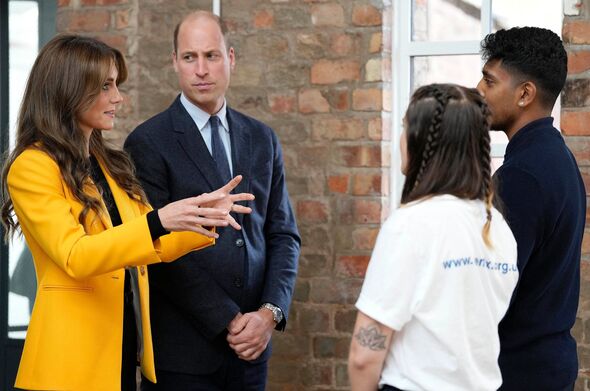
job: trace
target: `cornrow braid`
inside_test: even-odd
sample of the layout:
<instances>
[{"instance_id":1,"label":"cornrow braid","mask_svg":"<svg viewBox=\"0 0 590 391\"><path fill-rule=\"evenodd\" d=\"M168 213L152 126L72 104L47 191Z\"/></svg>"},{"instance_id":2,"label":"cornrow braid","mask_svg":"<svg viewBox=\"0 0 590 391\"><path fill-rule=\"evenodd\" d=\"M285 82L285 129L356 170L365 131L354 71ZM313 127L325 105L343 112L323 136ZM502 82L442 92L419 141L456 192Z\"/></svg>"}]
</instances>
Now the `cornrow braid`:
<instances>
[{"instance_id":1,"label":"cornrow braid","mask_svg":"<svg viewBox=\"0 0 590 391\"><path fill-rule=\"evenodd\" d=\"M432 157L435 153L438 146L440 135L440 130L442 122L442 118L449 99L448 95L435 85L430 92L430 95L437 101L437 106L434 111L430 125L428 129L428 133L426 137L426 143L423 151L419 170L414 183L413 190L419 184L430 163Z\"/></svg>"},{"instance_id":2,"label":"cornrow braid","mask_svg":"<svg viewBox=\"0 0 590 391\"><path fill-rule=\"evenodd\" d=\"M482 127L482 131L483 137L481 137L480 150L482 181L481 197L484 199L486 211L486 221L482 230L482 234L484 242L487 246L491 248L492 244L490 240L489 235L492 217L492 207L494 195L491 174L491 153L489 129L490 127L490 111L486 103L483 99L478 97L477 103L481 111L483 120Z\"/></svg>"}]
</instances>

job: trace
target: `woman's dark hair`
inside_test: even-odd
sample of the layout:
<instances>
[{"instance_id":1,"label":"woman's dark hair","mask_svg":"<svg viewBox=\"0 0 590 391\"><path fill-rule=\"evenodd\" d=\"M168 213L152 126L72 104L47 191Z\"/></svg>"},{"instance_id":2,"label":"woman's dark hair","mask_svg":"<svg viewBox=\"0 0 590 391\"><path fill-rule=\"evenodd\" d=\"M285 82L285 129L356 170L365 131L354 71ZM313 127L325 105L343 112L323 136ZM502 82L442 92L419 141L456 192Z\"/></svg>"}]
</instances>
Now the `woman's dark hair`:
<instances>
[{"instance_id":1,"label":"woman's dark hair","mask_svg":"<svg viewBox=\"0 0 590 391\"><path fill-rule=\"evenodd\" d=\"M401 202L405 203L437 195L450 194L463 199L478 199L485 201L487 218L482 233L485 243L490 246L489 233L494 192L491 175L490 136L490 114L487 104L477 90L451 84L432 84L417 89L413 95L406 113L407 152L408 156L406 180L403 188Z\"/></svg>"},{"instance_id":2,"label":"woman's dark hair","mask_svg":"<svg viewBox=\"0 0 590 391\"><path fill-rule=\"evenodd\" d=\"M486 61L499 60L504 68L513 74L514 79L519 82L530 80L534 82L539 90L541 102L547 107L552 107L564 86L567 75L567 54L559 36L550 30L537 27L517 27L506 30L499 30L494 33L487 35L481 43L482 58Z\"/></svg>"},{"instance_id":3,"label":"woman's dark hair","mask_svg":"<svg viewBox=\"0 0 590 391\"><path fill-rule=\"evenodd\" d=\"M83 191L90 181L90 163L86 155L86 140L78 124L78 116L92 105L108 77L113 63L118 71L116 83L121 84L126 80L127 70L123 55L117 50L96 39L69 34L63 34L55 37L41 50L31 70L26 86L17 121L15 147L5 161L2 171L1 221L6 230L5 234L6 238L19 229L19 223L14 217L14 209L7 185L7 176L13 161L25 150L31 148L39 149L50 155L59 167L61 175L74 196L84 207L79 217L79 222L83 224L89 211L94 210L98 214L101 209L101 201ZM126 153L109 147L103 139L101 129L94 129L90 137L89 150L107 169L118 185L131 197L143 203L147 203L146 196L134 174L134 168Z\"/></svg>"}]
</instances>

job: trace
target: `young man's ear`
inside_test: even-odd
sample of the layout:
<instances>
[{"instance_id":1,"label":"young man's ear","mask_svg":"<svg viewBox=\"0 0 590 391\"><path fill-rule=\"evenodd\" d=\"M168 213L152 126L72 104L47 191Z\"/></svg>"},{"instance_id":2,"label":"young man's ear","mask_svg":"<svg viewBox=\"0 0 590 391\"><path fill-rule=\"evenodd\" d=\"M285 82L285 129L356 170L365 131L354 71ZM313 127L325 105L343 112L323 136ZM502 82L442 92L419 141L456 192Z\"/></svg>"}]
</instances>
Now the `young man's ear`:
<instances>
[{"instance_id":1,"label":"young man's ear","mask_svg":"<svg viewBox=\"0 0 590 391\"><path fill-rule=\"evenodd\" d=\"M532 81L527 81L521 84L519 93L520 93L519 99L517 103L519 107L523 108L529 105L535 101L537 93L537 87Z\"/></svg>"}]
</instances>

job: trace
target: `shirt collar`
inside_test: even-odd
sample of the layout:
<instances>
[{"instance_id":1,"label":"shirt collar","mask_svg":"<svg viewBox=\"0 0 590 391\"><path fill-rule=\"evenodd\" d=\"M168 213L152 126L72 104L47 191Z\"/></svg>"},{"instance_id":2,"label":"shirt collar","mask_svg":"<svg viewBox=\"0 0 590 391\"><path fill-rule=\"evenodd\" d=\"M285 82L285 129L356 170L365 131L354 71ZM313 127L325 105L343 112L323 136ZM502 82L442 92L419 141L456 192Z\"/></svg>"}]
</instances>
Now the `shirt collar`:
<instances>
[{"instance_id":1,"label":"shirt collar","mask_svg":"<svg viewBox=\"0 0 590 391\"><path fill-rule=\"evenodd\" d=\"M509 142L507 146L505 155L508 156L513 152L517 150L523 145L527 143L529 136L534 134L542 129L553 129L553 123L554 119L551 117L544 117L530 122L517 131Z\"/></svg>"},{"instance_id":2,"label":"shirt collar","mask_svg":"<svg viewBox=\"0 0 590 391\"><path fill-rule=\"evenodd\" d=\"M200 131L203 131L209 120L210 116L209 114L191 102L186 97L184 93L181 93L180 101L189 114ZM229 132L229 127L227 119L227 105L225 99L221 108L218 112L214 114L219 118L222 126L226 132Z\"/></svg>"}]
</instances>

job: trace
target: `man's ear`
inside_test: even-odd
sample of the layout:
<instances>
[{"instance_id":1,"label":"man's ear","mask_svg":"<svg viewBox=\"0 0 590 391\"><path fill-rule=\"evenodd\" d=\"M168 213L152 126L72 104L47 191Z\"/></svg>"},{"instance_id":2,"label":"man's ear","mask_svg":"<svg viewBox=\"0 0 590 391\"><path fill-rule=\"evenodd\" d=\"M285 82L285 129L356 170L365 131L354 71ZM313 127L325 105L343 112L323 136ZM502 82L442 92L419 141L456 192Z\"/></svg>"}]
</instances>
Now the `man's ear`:
<instances>
[{"instance_id":1,"label":"man's ear","mask_svg":"<svg viewBox=\"0 0 590 391\"><path fill-rule=\"evenodd\" d=\"M171 54L172 61L173 67L176 73L177 71L178 73L177 64L177 56L176 51L173 50L173 52Z\"/></svg>"},{"instance_id":2,"label":"man's ear","mask_svg":"<svg viewBox=\"0 0 590 391\"><path fill-rule=\"evenodd\" d=\"M537 88L534 82L530 81L526 81L521 84L519 88L519 95L518 106L523 108L529 105L534 102L537 98Z\"/></svg>"},{"instance_id":3,"label":"man's ear","mask_svg":"<svg viewBox=\"0 0 590 391\"><path fill-rule=\"evenodd\" d=\"M230 69L232 72L235 68L235 51L233 47L230 47L228 51L228 56L230 63Z\"/></svg>"}]
</instances>

